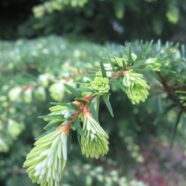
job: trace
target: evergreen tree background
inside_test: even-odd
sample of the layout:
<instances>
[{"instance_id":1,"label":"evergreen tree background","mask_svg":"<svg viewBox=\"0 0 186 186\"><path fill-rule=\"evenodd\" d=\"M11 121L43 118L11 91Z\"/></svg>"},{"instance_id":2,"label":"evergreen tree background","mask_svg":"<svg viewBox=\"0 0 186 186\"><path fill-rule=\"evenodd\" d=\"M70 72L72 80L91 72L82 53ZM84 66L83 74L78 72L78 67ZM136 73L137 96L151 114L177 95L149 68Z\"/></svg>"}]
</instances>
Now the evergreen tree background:
<instances>
[{"instance_id":1,"label":"evergreen tree background","mask_svg":"<svg viewBox=\"0 0 186 186\"><path fill-rule=\"evenodd\" d=\"M150 95L146 101L134 106L130 101L129 90L125 89L126 95L120 90L113 89L110 98L114 114L114 119L110 116L105 105L101 102L100 109L100 122L109 135L109 154L99 159L87 159L82 156L76 135L72 136L72 146L68 158L67 166L64 172L63 186L176 186L174 185L185 186L186 180L186 148L185 144L186 134L185 130L186 94L186 50L184 46L186 39L186 2L181 0L64 0L38 1L28 0L1 0L0 5L0 117L0 186L30 186L34 185L28 177L23 166L26 156L33 146L34 139L41 135L46 122L38 117L49 113L50 102L67 101L73 97L65 91L64 81L70 81L70 77L78 81L80 77L88 75L98 67L100 61L107 61L110 55L121 57L124 53L126 58L130 57L127 52L127 46L123 49L119 44L126 42L132 42L131 47L133 54L131 58L135 58L135 54L148 61L142 61L150 64L159 59L164 65L162 73L146 72L145 74L150 85ZM156 50L162 50L161 55L157 57ZM166 43L166 41L172 41L179 44ZM148 66L158 70L159 66ZM134 40L144 40L149 42L144 42ZM71 81L70 86L76 86ZM154 44L150 43L151 40L155 40ZM119 61L117 65L121 65Z\"/></svg>"}]
</instances>

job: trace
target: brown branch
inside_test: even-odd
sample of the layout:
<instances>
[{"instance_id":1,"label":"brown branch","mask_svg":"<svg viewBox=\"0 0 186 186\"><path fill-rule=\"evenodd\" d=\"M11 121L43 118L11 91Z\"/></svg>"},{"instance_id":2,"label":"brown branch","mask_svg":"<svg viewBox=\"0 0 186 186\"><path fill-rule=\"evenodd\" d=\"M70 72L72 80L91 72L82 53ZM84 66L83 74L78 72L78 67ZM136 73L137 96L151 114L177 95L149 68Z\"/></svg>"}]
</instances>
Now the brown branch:
<instances>
[{"instance_id":1,"label":"brown branch","mask_svg":"<svg viewBox=\"0 0 186 186\"><path fill-rule=\"evenodd\" d=\"M89 111L88 108L87 104L88 105L91 102L94 97L93 95L88 95L90 96L85 96L81 98L87 102L74 101L73 103L80 108L73 114L72 115L70 120L67 124L59 126L57 129L58 131L62 131L66 134L68 134L71 128L71 125L74 123L81 113L83 113L84 115L84 113Z\"/></svg>"},{"instance_id":2,"label":"brown branch","mask_svg":"<svg viewBox=\"0 0 186 186\"><path fill-rule=\"evenodd\" d=\"M181 90L179 89L175 89L175 87L172 87L167 84L167 82L164 77L160 72L157 72L158 75L163 86L163 88L172 101L174 101L176 104L177 105L180 107L183 112L186 112L186 107L183 105L182 104L180 99L175 95L175 91L177 90ZM177 87L177 88L181 88L179 87L181 86ZM184 88L183 86L182 88Z\"/></svg>"}]
</instances>

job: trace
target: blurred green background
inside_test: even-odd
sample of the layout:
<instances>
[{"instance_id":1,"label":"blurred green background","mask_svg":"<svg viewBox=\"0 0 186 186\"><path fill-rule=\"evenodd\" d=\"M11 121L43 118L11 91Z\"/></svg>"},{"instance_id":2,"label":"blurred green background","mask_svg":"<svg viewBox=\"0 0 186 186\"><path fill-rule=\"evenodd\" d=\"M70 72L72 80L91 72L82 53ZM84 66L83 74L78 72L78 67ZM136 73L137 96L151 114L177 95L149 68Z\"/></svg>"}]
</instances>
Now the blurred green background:
<instances>
[{"instance_id":1,"label":"blurred green background","mask_svg":"<svg viewBox=\"0 0 186 186\"><path fill-rule=\"evenodd\" d=\"M60 81L66 77L72 76L79 70L83 70L99 64L99 60L105 55L105 48L111 48L118 51L117 45L126 41L143 40L147 41L160 39L164 42L168 40L171 41L185 43L186 39L186 0L180 0L53 0L0 0L0 7L0 186L34 186L22 167L26 155L33 146L34 138L38 137L43 131L44 122L37 117L47 114L50 102L68 99L63 94L63 87ZM101 113L100 119L110 136L110 151L108 155L98 160L86 159L82 156L76 138L74 137L68 164L64 178L64 186L186 186L186 148L185 144L186 136L185 123L186 117L182 117L176 136L174 148L169 149L170 135L177 117L177 109L170 107L172 101L167 99L165 94L159 95L154 87L147 102L134 107L121 92L114 92L111 98L116 118L111 118L103 105L101 107ZM180 54L176 51L170 60L174 59Z\"/></svg>"}]
</instances>

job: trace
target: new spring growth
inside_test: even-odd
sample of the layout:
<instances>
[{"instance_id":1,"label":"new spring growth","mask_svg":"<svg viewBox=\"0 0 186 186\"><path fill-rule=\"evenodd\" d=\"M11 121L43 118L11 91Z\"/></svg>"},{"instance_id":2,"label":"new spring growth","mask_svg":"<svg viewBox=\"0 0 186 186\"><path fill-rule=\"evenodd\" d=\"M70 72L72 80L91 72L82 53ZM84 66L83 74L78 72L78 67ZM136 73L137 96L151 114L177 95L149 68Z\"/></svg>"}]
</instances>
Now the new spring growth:
<instances>
[{"instance_id":1,"label":"new spring growth","mask_svg":"<svg viewBox=\"0 0 186 186\"><path fill-rule=\"evenodd\" d=\"M34 183L40 184L42 186L61 186L61 183L65 166L67 161L67 143L68 135L70 131L71 125L76 119L81 111L75 111L67 105L57 105L50 108L52 113L44 117L45 120L49 122L45 129L52 129L52 131L42 137L35 142L34 147L28 155L24 164L24 167L27 168L27 173Z\"/></svg>"},{"instance_id":2,"label":"new spring growth","mask_svg":"<svg viewBox=\"0 0 186 186\"><path fill-rule=\"evenodd\" d=\"M104 155L107 154L107 153L109 149L108 144L109 144L108 140L108 136L107 134L100 125L93 117L87 105L83 109L83 119L82 117L83 123L83 129L81 137L81 148L82 154L86 156L86 157L95 158L99 158L99 157Z\"/></svg>"},{"instance_id":3,"label":"new spring growth","mask_svg":"<svg viewBox=\"0 0 186 186\"><path fill-rule=\"evenodd\" d=\"M27 168L27 173L34 183L40 184L42 186L60 186L61 184L62 179L64 170L67 160L67 142L68 134L67 134L62 130L55 130L37 140L34 145L36 145L35 146L27 156L26 160L23 167Z\"/></svg>"},{"instance_id":4,"label":"new spring growth","mask_svg":"<svg viewBox=\"0 0 186 186\"><path fill-rule=\"evenodd\" d=\"M144 102L147 98L149 94L149 90L150 88L146 81L145 80L142 74L136 73L132 70L128 70L130 71L124 71L123 74L122 87L123 91L127 94L128 98L130 99L133 104L137 104L141 102Z\"/></svg>"},{"instance_id":5,"label":"new spring growth","mask_svg":"<svg viewBox=\"0 0 186 186\"><path fill-rule=\"evenodd\" d=\"M149 58L143 63L145 64L145 68L150 69L154 71L160 71L161 65L160 60L159 62L158 58Z\"/></svg>"},{"instance_id":6,"label":"new spring growth","mask_svg":"<svg viewBox=\"0 0 186 186\"><path fill-rule=\"evenodd\" d=\"M99 77L95 77L95 78L91 83L91 87L95 92L96 95L102 95L109 92L110 88L109 84L109 80L107 78Z\"/></svg>"}]
</instances>

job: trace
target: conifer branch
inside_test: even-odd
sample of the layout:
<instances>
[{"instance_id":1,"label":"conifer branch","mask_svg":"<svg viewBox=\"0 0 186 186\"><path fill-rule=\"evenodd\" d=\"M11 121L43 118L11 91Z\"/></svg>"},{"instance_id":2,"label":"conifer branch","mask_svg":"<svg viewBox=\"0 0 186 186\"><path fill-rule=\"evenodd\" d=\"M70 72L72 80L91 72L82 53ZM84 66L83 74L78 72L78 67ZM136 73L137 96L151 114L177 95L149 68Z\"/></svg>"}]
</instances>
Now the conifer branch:
<instances>
[{"instance_id":1,"label":"conifer branch","mask_svg":"<svg viewBox=\"0 0 186 186\"><path fill-rule=\"evenodd\" d=\"M150 84L146 79L144 71L154 72L157 73L165 92L167 92L168 96L181 110L178 116L175 126L171 144L172 145L175 137L175 133L182 114L186 109L183 103L175 93L176 90L169 86L164 76L162 75L161 68L165 68L157 56L153 57L142 59L143 55L138 56L132 52L130 47L127 56L111 56L106 63L101 63L100 68L98 67L89 68L82 71L75 71L73 77L69 76L63 80L63 88L69 92L73 97L74 101L67 103L60 103L50 108L51 113L43 117L48 123L45 129L49 132L36 141L35 146L28 155L24 165L27 169L28 174L34 182L41 184L41 186L58 186L62 179L62 174L59 173L64 172L67 159L67 145L68 137L72 132L76 132L80 140L79 139L82 154L87 157L96 158L96 159L108 153L109 149L109 144L108 135L100 125L98 116L99 112L99 104L102 98L110 113L113 116L112 106L109 100L109 97L113 86L121 90L125 93L132 104L138 104L145 101L149 95ZM38 85L32 85L34 86L23 87L24 91ZM52 166L51 161L60 162L60 165L56 164ZM75 86L72 86L68 83L74 81ZM77 76L78 78L78 82L76 82ZM47 163L48 160L51 163Z\"/></svg>"}]
</instances>

